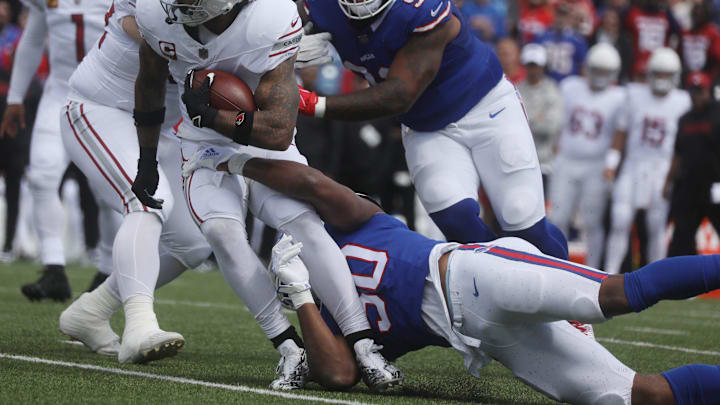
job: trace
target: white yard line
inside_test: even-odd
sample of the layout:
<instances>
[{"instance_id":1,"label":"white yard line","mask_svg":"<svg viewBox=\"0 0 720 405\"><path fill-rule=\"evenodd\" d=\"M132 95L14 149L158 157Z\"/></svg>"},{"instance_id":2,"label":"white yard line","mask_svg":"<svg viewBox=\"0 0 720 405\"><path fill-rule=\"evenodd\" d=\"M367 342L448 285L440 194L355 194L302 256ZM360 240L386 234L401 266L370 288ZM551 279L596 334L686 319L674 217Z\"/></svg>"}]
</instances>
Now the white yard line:
<instances>
[{"instance_id":1,"label":"white yard line","mask_svg":"<svg viewBox=\"0 0 720 405\"><path fill-rule=\"evenodd\" d=\"M612 338L597 338L598 342L608 343L630 345L640 347L647 347L681 352L705 355L714 356L720 356L720 352L714 351L704 350L700 350L688 348L677 346L673 346L657 344L646 342L634 341L630 341Z\"/></svg>"},{"instance_id":2,"label":"white yard line","mask_svg":"<svg viewBox=\"0 0 720 405\"><path fill-rule=\"evenodd\" d=\"M656 334L667 335L689 335L689 332L685 331L678 330L672 329L661 329L646 327L625 327L624 330L632 331L636 332Z\"/></svg>"},{"instance_id":3,"label":"white yard line","mask_svg":"<svg viewBox=\"0 0 720 405\"><path fill-rule=\"evenodd\" d=\"M64 344L73 345L84 346L84 344L82 342L73 340L59 340L57 341Z\"/></svg>"},{"instance_id":4,"label":"white yard line","mask_svg":"<svg viewBox=\"0 0 720 405\"><path fill-rule=\"evenodd\" d=\"M212 388L241 392L246 392L261 395L273 396L293 400L298 400L320 402L324 403L350 405L365 405L365 403L355 401L332 399L308 395L294 394L251 387L240 385L234 385L215 383L198 380L165 375L134 371L115 368L104 367L88 364L68 362L16 355L0 353L0 358L43 364L89 370L159 380L182 384L188 384Z\"/></svg>"}]
</instances>

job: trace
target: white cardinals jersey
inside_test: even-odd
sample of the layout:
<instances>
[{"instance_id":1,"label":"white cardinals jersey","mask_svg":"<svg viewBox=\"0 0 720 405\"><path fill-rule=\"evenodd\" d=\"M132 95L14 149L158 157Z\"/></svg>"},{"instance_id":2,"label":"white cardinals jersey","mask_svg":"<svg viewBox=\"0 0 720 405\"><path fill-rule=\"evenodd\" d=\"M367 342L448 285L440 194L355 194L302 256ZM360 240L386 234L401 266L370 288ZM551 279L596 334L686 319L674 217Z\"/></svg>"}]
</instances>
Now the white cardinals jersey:
<instances>
[{"instance_id":1,"label":"white cardinals jersey","mask_svg":"<svg viewBox=\"0 0 720 405\"><path fill-rule=\"evenodd\" d=\"M192 69L216 69L231 73L240 78L254 91L263 75L296 54L302 34L302 23L293 2L286 0L273 0L251 1L242 9L233 23L220 35L216 36L200 26L200 36L205 38L202 44L190 36L182 24L166 24L166 14L159 1L142 1L137 4L136 19L142 35L155 52L168 60L171 74L182 94L186 73ZM184 120L179 128L178 136L188 139L227 143L231 140L208 128L197 128L192 125L183 104L181 108Z\"/></svg>"},{"instance_id":2,"label":"white cardinals jersey","mask_svg":"<svg viewBox=\"0 0 720 405\"><path fill-rule=\"evenodd\" d=\"M104 20L106 14L111 5L111 0L21 0L25 6L37 9L45 13L49 40L48 46L49 60L51 68L49 79L65 84L77 66L103 32Z\"/></svg>"},{"instance_id":3,"label":"white cardinals jersey","mask_svg":"<svg viewBox=\"0 0 720 405\"><path fill-rule=\"evenodd\" d=\"M680 117L691 108L691 99L685 90L674 89L664 97L655 97L647 84L629 84L628 89L628 98L622 114L618 122L618 129L628 132L628 137L626 143L626 159L628 163L640 160L658 158L664 161L669 161L672 156Z\"/></svg>"},{"instance_id":4,"label":"white cardinals jersey","mask_svg":"<svg viewBox=\"0 0 720 405\"><path fill-rule=\"evenodd\" d=\"M136 4L135 0L115 0L105 18L105 31L70 78L70 86L75 96L102 105L132 112L134 105L134 87L139 68L138 59L139 43L125 33L122 27L122 21L124 17L135 15ZM174 125L180 119L180 112L177 103L177 87L169 84L166 95L166 125Z\"/></svg>"},{"instance_id":5,"label":"white cardinals jersey","mask_svg":"<svg viewBox=\"0 0 720 405\"><path fill-rule=\"evenodd\" d=\"M602 159L611 143L617 126L617 122L626 102L626 93L624 88L616 86L611 86L601 91L595 92L591 90L586 79L578 76L571 76L561 82L561 91L563 96L565 109L563 129L559 143L559 155L577 159Z\"/></svg>"}]
</instances>

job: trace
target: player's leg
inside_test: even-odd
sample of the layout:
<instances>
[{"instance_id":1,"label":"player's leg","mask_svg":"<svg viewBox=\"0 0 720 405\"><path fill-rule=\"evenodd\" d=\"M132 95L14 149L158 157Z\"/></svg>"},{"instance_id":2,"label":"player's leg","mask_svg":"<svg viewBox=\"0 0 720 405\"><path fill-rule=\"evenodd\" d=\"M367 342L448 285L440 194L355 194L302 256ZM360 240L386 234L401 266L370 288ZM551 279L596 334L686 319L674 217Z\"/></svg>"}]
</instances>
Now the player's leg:
<instances>
[{"instance_id":1,"label":"player's leg","mask_svg":"<svg viewBox=\"0 0 720 405\"><path fill-rule=\"evenodd\" d=\"M605 211L608 199L607 190L607 184L602 175L602 163L596 168L591 168L583 182L582 187L582 195L580 209L580 213L583 219L587 241L587 259L586 264L591 267L598 268L602 261L602 254L605 241L605 231L603 221Z\"/></svg>"},{"instance_id":2,"label":"player's leg","mask_svg":"<svg viewBox=\"0 0 720 405\"><path fill-rule=\"evenodd\" d=\"M338 324L350 347L354 349L364 380L372 389L381 390L402 382L403 374L379 354L373 341L370 327L364 309L358 297L346 259L333 239L329 236L316 212L309 205L290 198L255 181L249 181L250 210L258 218L268 225L290 235L297 241L303 244L302 259L308 267L313 288ZM305 164L308 163L295 147L291 146L286 152L255 151L266 157L273 159L285 159Z\"/></svg>"},{"instance_id":3,"label":"player's leg","mask_svg":"<svg viewBox=\"0 0 720 405\"><path fill-rule=\"evenodd\" d=\"M455 135L472 150L472 155L477 172L499 222L506 235L519 237L528 240L544 252L553 256L567 259L568 255L567 242L562 232L545 218L544 193L540 168L531 133L522 103L513 85L504 79L491 92L458 123L461 131Z\"/></svg>"},{"instance_id":4,"label":"player's leg","mask_svg":"<svg viewBox=\"0 0 720 405\"><path fill-rule=\"evenodd\" d=\"M654 195L650 205L647 211L646 219L646 223L648 235L648 247L647 258L648 262L653 262L661 259L667 256L667 222L669 210L669 202L663 198L659 189Z\"/></svg>"},{"instance_id":5,"label":"player's leg","mask_svg":"<svg viewBox=\"0 0 720 405\"><path fill-rule=\"evenodd\" d=\"M193 219L198 225L214 253L223 276L233 290L244 302L267 336L280 353L282 365L280 377L271 383L270 387L276 389L290 389L301 388L305 384L309 371L305 357L302 341L283 313L280 303L276 298L275 290L261 262L251 248L247 239L244 225L246 189L244 180L238 176L233 176L206 169L200 169L193 172L184 182L185 200ZM182 150L185 156L189 156L197 150L206 146L183 140Z\"/></svg>"},{"instance_id":6,"label":"player's leg","mask_svg":"<svg viewBox=\"0 0 720 405\"><path fill-rule=\"evenodd\" d=\"M631 226L634 218L635 212L632 201L633 185L632 176L628 167L625 167L616 182L612 197L611 214L611 223L610 232L607 239L607 245L605 255L605 270L609 273L614 274L618 274L628 248L628 240Z\"/></svg>"},{"instance_id":7,"label":"player's leg","mask_svg":"<svg viewBox=\"0 0 720 405\"><path fill-rule=\"evenodd\" d=\"M404 127L402 137L407 163L415 187L420 199L430 216L449 241L476 242L493 240L497 236L479 217L478 191L480 183L469 149L444 135L446 131L457 129L455 124L454 128L449 127L439 132L417 132Z\"/></svg>"},{"instance_id":8,"label":"player's leg","mask_svg":"<svg viewBox=\"0 0 720 405\"><path fill-rule=\"evenodd\" d=\"M27 173L27 177L33 201L32 208L33 218L39 241L41 261L44 267L43 275L37 282L24 285L22 289L23 294L31 300L49 298L57 300L65 300L71 298L71 290L65 274L65 254L63 244L65 213L58 191L61 180L69 162L60 135L58 114L64 103L65 95L51 83L46 88L39 105L32 135L30 151L30 162Z\"/></svg>"},{"instance_id":9,"label":"player's leg","mask_svg":"<svg viewBox=\"0 0 720 405\"><path fill-rule=\"evenodd\" d=\"M574 171L578 168L571 166L566 158L558 157L554 164L554 169L550 180L549 191L549 200L551 205L551 209L548 217L564 234L568 233L573 215L580 199L581 183L577 181Z\"/></svg>"},{"instance_id":10,"label":"player's leg","mask_svg":"<svg viewBox=\"0 0 720 405\"><path fill-rule=\"evenodd\" d=\"M63 126L63 138L77 165L85 173L97 195L104 199L104 203L125 214L113 244L113 267L120 298L125 310L125 327L118 357L121 362L141 362L154 360L176 354L185 342L178 333L161 331L153 309L153 295L159 271L158 243L163 222L174 204L164 173L159 169L160 179L156 196L164 200L163 210L154 210L146 207L138 201L131 189L137 166L138 147L134 135L134 122L130 113L94 104L71 102L66 107L61 121Z\"/></svg>"},{"instance_id":11,"label":"player's leg","mask_svg":"<svg viewBox=\"0 0 720 405\"><path fill-rule=\"evenodd\" d=\"M113 268L112 257L112 250L116 234L123 220L123 215L104 203L98 197L99 205L99 213L98 217L99 233L99 239L96 251L97 258L96 263L98 270L89 287L87 292L91 292L107 279L112 272Z\"/></svg>"}]
</instances>

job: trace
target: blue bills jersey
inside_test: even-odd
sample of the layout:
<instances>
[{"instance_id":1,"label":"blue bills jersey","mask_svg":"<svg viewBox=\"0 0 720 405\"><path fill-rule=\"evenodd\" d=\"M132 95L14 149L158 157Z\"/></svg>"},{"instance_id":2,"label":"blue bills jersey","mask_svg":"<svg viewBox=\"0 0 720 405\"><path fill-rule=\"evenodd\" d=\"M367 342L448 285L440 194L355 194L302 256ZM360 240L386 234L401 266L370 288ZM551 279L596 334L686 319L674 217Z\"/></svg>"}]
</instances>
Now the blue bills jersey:
<instances>
[{"instance_id":1,"label":"blue bills jersey","mask_svg":"<svg viewBox=\"0 0 720 405\"><path fill-rule=\"evenodd\" d=\"M305 0L310 19L318 30L332 33L332 42L346 67L362 76L372 85L385 80L398 50L404 46L412 35L428 32L449 21L454 14L461 22L462 26L457 37L446 46L439 71L434 79L408 112L399 117L401 122L415 131L437 131L460 119L469 111L499 82L503 74L499 60L489 46L475 37L452 0L397 0L371 25L364 28L356 28L343 13L337 0Z\"/></svg>"},{"instance_id":2,"label":"blue bills jersey","mask_svg":"<svg viewBox=\"0 0 720 405\"><path fill-rule=\"evenodd\" d=\"M575 31L569 29L560 31L554 30L549 30L545 33L537 37L534 42L540 43L546 48L548 64L547 68L548 74L558 82L567 77L573 75L580 75L582 66L586 58L587 50L587 44L585 39Z\"/></svg>"},{"instance_id":3,"label":"blue bills jersey","mask_svg":"<svg viewBox=\"0 0 720 405\"><path fill-rule=\"evenodd\" d=\"M387 214L376 214L360 228L347 234L326 226L328 231L346 257L358 292L365 309L371 327L375 333L375 342L384 346L382 353L386 358L393 360L408 352L432 345L449 347L449 343L442 338L430 332L422 319L421 308L426 276L429 272L429 256L433 247L441 242L431 240L407 228L402 222ZM323 308L321 314L335 334L341 333L327 310Z\"/></svg>"}]
</instances>

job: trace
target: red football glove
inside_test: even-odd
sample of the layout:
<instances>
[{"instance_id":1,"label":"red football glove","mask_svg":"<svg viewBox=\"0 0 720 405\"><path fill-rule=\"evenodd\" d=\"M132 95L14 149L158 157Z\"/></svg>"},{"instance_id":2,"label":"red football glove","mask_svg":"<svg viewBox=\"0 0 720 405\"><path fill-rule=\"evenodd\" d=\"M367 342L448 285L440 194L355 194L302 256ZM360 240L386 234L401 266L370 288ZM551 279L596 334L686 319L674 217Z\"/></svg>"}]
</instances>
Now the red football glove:
<instances>
[{"instance_id":1,"label":"red football glove","mask_svg":"<svg viewBox=\"0 0 720 405\"><path fill-rule=\"evenodd\" d=\"M298 85L300 96L300 101L298 109L301 114L314 117L316 114L316 107L320 99L320 98L315 91L310 91Z\"/></svg>"}]
</instances>

